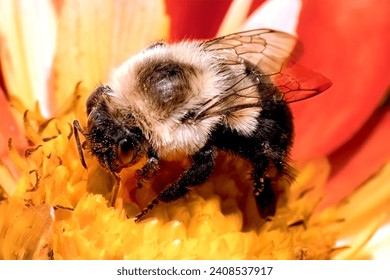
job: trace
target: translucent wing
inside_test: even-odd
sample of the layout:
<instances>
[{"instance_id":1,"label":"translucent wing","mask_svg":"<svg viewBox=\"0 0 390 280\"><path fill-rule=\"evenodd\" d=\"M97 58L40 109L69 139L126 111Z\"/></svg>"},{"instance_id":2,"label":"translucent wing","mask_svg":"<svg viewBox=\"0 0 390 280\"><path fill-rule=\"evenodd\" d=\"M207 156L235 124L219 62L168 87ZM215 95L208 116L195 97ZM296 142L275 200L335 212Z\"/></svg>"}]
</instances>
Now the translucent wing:
<instances>
[{"instance_id":1,"label":"translucent wing","mask_svg":"<svg viewBox=\"0 0 390 280\"><path fill-rule=\"evenodd\" d=\"M297 39L289 34L268 29L259 29L236 33L221 37L208 41L204 42L204 50L217 52L221 59L222 59L228 64L234 64L241 63L245 60L249 61L258 66L266 73L271 74L275 74L280 72L283 64L291 55L297 43Z\"/></svg>"},{"instance_id":2,"label":"translucent wing","mask_svg":"<svg viewBox=\"0 0 390 280\"><path fill-rule=\"evenodd\" d=\"M212 52L226 64L231 65L241 64L245 61L248 61L259 68L262 73L270 78L276 86L286 102L290 103L308 98L318 94L330 87L331 83L327 78L295 63L299 53L300 48L297 39L292 35L282 32L269 29L256 29L232 34L214 39L203 43L204 50Z\"/></svg>"}]
</instances>

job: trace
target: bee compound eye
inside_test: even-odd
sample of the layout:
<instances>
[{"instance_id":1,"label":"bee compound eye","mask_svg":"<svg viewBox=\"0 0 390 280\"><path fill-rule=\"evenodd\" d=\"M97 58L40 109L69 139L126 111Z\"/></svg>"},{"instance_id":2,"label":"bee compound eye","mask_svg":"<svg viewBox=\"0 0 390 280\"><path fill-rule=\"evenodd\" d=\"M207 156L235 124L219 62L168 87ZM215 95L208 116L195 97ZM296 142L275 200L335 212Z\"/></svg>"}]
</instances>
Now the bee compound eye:
<instances>
[{"instance_id":1,"label":"bee compound eye","mask_svg":"<svg viewBox=\"0 0 390 280\"><path fill-rule=\"evenodd\" d=\"M120 140L119 145L122 151L122 152L126 153L127 152L133 148L134 148L134 146L131 141L127 140L129 139L123 138L125 139Z\"/></svg>"},{"instance_id":2,"label":"bee compound eye","mask_svg":"<svg viewBox=\"0 0 390 280\"><path fill-rule=\"evenodd\" d=\"M92 111L88 113L88 126L92 125L93 124L95 125L101 122L102 116L101 112L99 110L93 109Z\"/></svg>"},{"instance_id":3,"label":"bee compound eye","mask_svg":"<svg viewBox=\"0 0 390 280\"><path fill-rule=\"evenodd\" d=\"M104 102L104 95L109 92L112 92L111 88L109 86L105 85L100 85L93 91L87 99L86 104L87 114L89 115L93 109L94 108L98 105Z\"/></svg>"},{"instance_id":4,"label":"bee compound eye","mask_svg":"<svg viewBox=\"0 0 390 280\"><path fill-rule=\"evenodd\" d=\"M133 144L128 139L124 138L125 139L120 140L118 144L118 159L123 165L130 163L133 159L135 155L135 148Z\"/></svg>"}]
</instances>

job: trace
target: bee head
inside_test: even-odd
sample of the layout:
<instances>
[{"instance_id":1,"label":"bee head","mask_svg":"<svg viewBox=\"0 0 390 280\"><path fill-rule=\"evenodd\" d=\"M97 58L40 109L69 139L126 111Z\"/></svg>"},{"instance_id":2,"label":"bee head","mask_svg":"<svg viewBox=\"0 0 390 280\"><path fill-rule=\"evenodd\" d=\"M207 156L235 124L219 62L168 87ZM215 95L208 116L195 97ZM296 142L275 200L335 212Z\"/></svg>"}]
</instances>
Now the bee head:
<instances>
[{"instance_id":1,"label":"bee head","mask_svg":"<svg viewBox=\"0 0 390 280\"><path fill-rule=\"evenodd\" d=\"M145 149L145 145L146 141L140 129L135 125L134 118L130 112L124 112L111 107L110 97L107 93L111 89L107 86L100 86L91 94L86 103L88 116L88 126L85 133L91 154L97 158L102 166L112 172L119 172L123 168L134 164L139 161Z\"/></svg>"}]
</instances>

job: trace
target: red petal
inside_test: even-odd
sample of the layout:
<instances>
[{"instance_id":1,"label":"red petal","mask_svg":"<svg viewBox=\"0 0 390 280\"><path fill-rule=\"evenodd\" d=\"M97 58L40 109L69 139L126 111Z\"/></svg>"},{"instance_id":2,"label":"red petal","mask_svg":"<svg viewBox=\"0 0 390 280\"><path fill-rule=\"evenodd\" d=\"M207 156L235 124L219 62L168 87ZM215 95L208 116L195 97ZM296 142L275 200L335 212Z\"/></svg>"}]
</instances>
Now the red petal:
<instances>
[{"instance_id":1,"label":"red petal","mask_svg":"<svg viewBox=\"0 0 390 280\"><path fill-rule=\"evenodd\" d=\"M371 0L347 1L324 1L304 0L298 30L299 37L303 43L305 50L300 63L321 73L330 78L334 85L329 90L315 98L292 105L296 126L296 141L293 153L295 159L327 154L341 145L351 137L362 125L372 113L384 95L390 83L390 72L388 67L390 59L390 38L389 34L390 26L390 1L385 0L377 1L374 5Z\"/></svg>"},{"instance_id":2,"label":"red petal","mask_svg":"<svg viewBox=\"0 0 390 280\"><path fill-rule=\"evenodd\" d=\"M268 0L253 0L251 4L251 6L249 10L248 15L252 14L253 12L257 10L258 7L266 1Z\"/></svg>"},{"instance_id":3,"label":"red petal","mask_svg":"<svg viewBox=\"0 0 390 280\"><path fill-rule=\"evenodd\" d=\"M390 160L390 107L388 106L386 111L382 111L375 114L373 116L352 139L331 154L330 153L329 159L332 166L332 171L331 178L326 188L327 195L321 205L323 207L338 202L366 180L373 174L380 169L380 167Z\"/></svg>"},{"instance_id":4,"label":"red petal","mask_svg":"<svg viewBox=\"0 0 390 280\"><path fill-rule=\"evenodd\" d=\"M233 0L217 0L219 1L211 0L185 1L177 0L165 0L167 6L167 10L171 20L171 26L170 37L171 41L179 41L185 39L209 39L215 37L221 23L232 1ZM253 0L250 7L249 14L256 10L265 0Z\"/></svg>"},{"instance_id":5,"label":"red petal","mask_svg":"<svg viewBox=\"0 0 390 280\"><path fill-rule=\"evenodd\" d=\"M216 34L219 27L229 7L231 0L207 1L192 1L170 0L166 0L167 10L171 20L171 26L170 37L171 41L179 41L185 39L198 39L213 38Z\"/></svg>"}]
</instances>

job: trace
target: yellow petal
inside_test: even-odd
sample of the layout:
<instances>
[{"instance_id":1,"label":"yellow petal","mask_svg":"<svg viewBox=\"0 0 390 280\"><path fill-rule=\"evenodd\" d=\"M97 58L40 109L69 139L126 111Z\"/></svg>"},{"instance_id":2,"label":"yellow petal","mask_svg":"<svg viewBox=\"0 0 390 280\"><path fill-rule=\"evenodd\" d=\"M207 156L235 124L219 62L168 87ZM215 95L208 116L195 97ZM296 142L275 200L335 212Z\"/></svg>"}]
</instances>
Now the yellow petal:
<instances>
[{"instance_id":1,"label":"yellow petal","mask_svg":"<svg viewBox=\"0 0 390 280\"><path fill-rule=\"evenodd\" d=\"M228 11L223 20L219 28L217 35L221 36L233 33L239 31L245 20L249 11L251 5L253 1L251 0L236 0L231 3L231 4Z\"/></svg>"},{"instance_id":2,"label":"yellow petal","mask_svg":"<svg viewBox=\"0 0 390 280\"><path fill-rule=\"evenodd\" d=\"M390 163L387 163L374 177L370 179L355 192L346 199L336 210L339 218L345 220L343 225L340 230L339 245L350 247L342 251L334 257L337 258L345 259L374 258L384 254L380 253L381 247L388 248L390 244L388 238L375 236L382 226L385 228L386 224L390 222L390 191L389 187L390 177Z\"/></svg>"},{"instance_id":3,"label":"yellow petal","mask_svg":"<svg viewBox=\"0 0 390 280\"><path fill-rule=\"evenodd\" d=\"M112 69L138 51L149 44L167 37L168 31L168 22L163 1L150 1L136 0L132 1L90 0L83 1L73 0L67 0L62 7L59 16L59 23L57 41L57 45L53 67L52 83L55 94L50 96L50 113L56 113L64 100L71 96L79 82L91 92L98 84L106 82Z\"/></svg>"},{"instance_id":4,"label":"yellow petal","mask_svg":"<svg viewBox=\"0 0 390 280\"><path fill-rule=\"evenodd\" d=\"M52 234L54 218L53 209L46 205L32 206L26 206L26 202L21 199L11 199L8 203L0 205L0 217L2 217L0 223L0 259L47 259L51 257L52 253Z\"/></svg>"},{"instance_id":5,"label":"yellow petal","mask_svg":"<svg viewBox=\"0 0 390 280\"><path fill-rule=\"evenodd\" d=\"M56 21L55 14L50 0L31 1L15 0L17 1L4 0L0 0L0 16L1 20L0 29L0 34L2 42L2 46L0 56L2 71L7 91L10 95L18 96L30 110L35 109L35 105L37 100L46 105L48 88L48 79L50 72L53 53L55 43Z\"/></svg>"},{"instance_id":6,"label":"yellow petal","mask_svg":"<svg viewBox=\"0 0 390 280\"><path fill-rule=\"evenodd\" d=\"M302 3L301 4L301 0L268 0L263 3L248 19L241 29L247 30L259 28L268 28L283 31L292 34L296 34L296 27L298 23L299 16Z\"/></svg>"}]
</instances>

